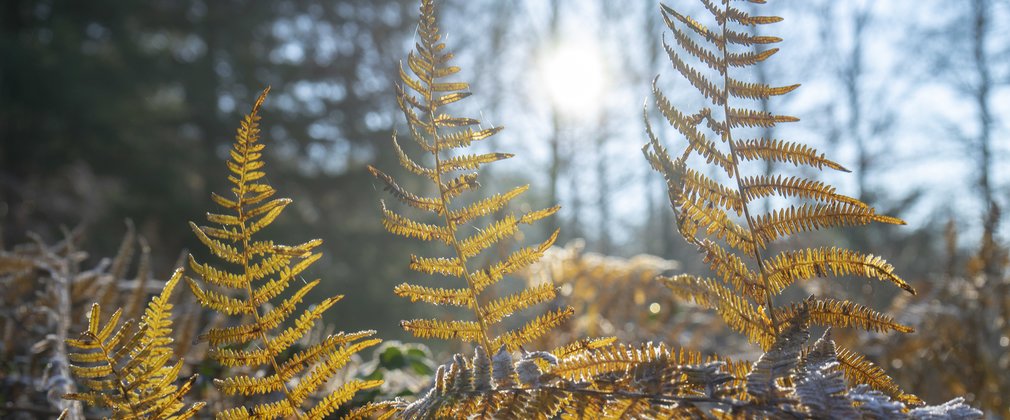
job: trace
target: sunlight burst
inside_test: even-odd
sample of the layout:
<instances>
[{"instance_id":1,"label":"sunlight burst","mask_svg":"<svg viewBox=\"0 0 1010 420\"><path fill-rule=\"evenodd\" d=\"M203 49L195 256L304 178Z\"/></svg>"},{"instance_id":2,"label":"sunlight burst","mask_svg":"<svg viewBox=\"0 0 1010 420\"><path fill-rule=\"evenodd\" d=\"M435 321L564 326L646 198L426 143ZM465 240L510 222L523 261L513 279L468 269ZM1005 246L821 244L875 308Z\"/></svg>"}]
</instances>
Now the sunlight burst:
<instances>
[{"instance_id":1,"label":"sunlight burst","mask_svg":"<svg viewBox=\"0 0 1010 420\"><path fill-rule=\"evenodd\" d=\"M607 81L604 58L596 43L585 41L568 41L562 43L540 58L539 72L553 107L563 114L570 118L582 119L594 117L602 107Z\"/></svg>"}]
</instances>

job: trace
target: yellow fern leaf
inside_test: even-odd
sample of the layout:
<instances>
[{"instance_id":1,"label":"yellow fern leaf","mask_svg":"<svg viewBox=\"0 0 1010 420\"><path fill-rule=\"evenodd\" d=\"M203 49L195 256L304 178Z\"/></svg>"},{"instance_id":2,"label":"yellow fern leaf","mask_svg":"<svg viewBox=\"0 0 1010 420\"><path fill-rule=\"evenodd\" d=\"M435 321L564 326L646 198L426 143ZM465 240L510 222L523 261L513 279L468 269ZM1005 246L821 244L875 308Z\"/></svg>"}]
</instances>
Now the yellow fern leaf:
<instances>
[{"instance_id":1,"label":"yellow fern leaf","mask_svg":"<svg viewBox=\"0 0 1010 420\"><path fill-rule=\"evenodd\" d=\"M847 381L857 384L865 384L888 395L896 400L913 405L922 405L922 400L911 394L904 393L894 381L879 367L867 360L864 356L842 347L837 347L837 358L840 367Z\"/></svg>"},{"instance_id":2,"label":"yellow fern leaf","mask_svg":"<svg viewBox=\"0 0 1010 420\"><path fill-rule=\"evenodd\" d=\"M807 249L796 251L786 251L766 261L766 273L773 292L777 293L783 290L795 281L830 275L840 276L849 275L858 275L868 278L891 282L911 294L916 294L915 290L907 283L893 272L894 268L879 257L840 248L831 247Z\"/></svg>"},{"instance_id":3,"label":"yellow fern leaf","mask_svg":"<svg viewBox=\"0 0 1010 420\"><path fill-rule=\"evenodd\" d=\"M405 283L403 283L394 287L394 292L397 296L409 298L413 302L422 301L436 305L450 305L471 308L475 301L469 288L457 289L432 288Z\"/></svg>"},{"instance_id":4,"label":"yellow fern leaf","mask_svg":"<svg viewBox=\"0 0 1010 420\"><path fill-rule=\"evenodd\" d=\"M163 419L190 418L206 404L199 402L186 406L182 401L196 379L196 374L176 387L182 360L168 366L169 359L173 358L171 318L172 305L168 300L182 275L182 268L175 271L160 293L149 302L143 314L139 329L134 329L132 320L119 324L123 312L120 308L102 325L100 304L94 303L88 315L88 326L79 339L69 339L65 342L73 351L67 356L71 362L70 369L90 391L66 394L63 398L81 401L91 405L111 408L115 418L128 419L140 418Z\"/></svg>"},{"instance_id":5,"label":"yellow fern leaf","mask_svg":"<svg viewBox=\"0 0 1010 420\"><path fill-rule=\"evenodd\" d=\"M415 337L423 338L457 339L466 342L479 342L481 338L481 327L477 322L471 321L452 321L446 322L437 320L419 319L401 321L401 325L405 331L411 332Z\"/></svg>"},{"instance_id":6,"label":"yellow fern leaf","mask_svg":"<svg viewBox=\"0 0 1010 420\"><path fill-rule=\"evenodd\" d=\"M484 315L486 322L493 324L518 311L540 303L547 302L554 299L557 295L557 290L552 283L543 283L542 284L525 289L518 293L501 298L493 300L483 307Z\"/></svg>"},{"instance_id":7,"label":"yellow fern leaf","mask_svg":"<svg viewBox=\"0 0 1010 420\"><path fill-rule=\"evenodd\" d=\"M294 416L316 418L308 414L319 401L310 401L308 397L334 376L336 370L351 353L378 342L366 339L372 333L332 334L296 353L290 352L295 342L301 340L340 296L329 297L303 310L295 317L308 294L319 284L321 280L310 281L290 293L291 282L322 257L313 251L322 241L314 240L291 246L258 239L254 235L274 222L293 201L287 198L274 198L276 191L267 183L262 156L264 145L260 143L259 112L269 88L258 97L251 113L243 119L227 162L233 198L212 194L213 201L224 209L224 213L208 213L208 221L221 227L189 224L199 240L207 246L211 254L237 267L241 273L219 268L190 256L190 265L200 280L214 287L202 287L196 278L186 278L200 305L227 315L242 316L231 325L212 328L202 336L210 343L209 356L223 366L265 371L264 376L234 375L224 379L215 379L215 385L226 395L256 396L252 407L241 406L224 410L216 415L220 418L244 418L251 415L266 418ZM325 399L325 406L314 412L329 412L346 399ZM299 385L292 389L288 383L296 378ZM272 302L281 295L287 295L283 301ZM375 387L377 383L367 382L365 387ZM278 396L263 398L264 393ZM390 177L391 188L397 188ZM361 388L351 387L352 393Z\"/></svg>"},{"instance_id":8,"label":"yellow fern leaf","mask_svg":"<svg viewBox=\"0 0 1010 420\"><path fill-rule=\"evenodd\" d=\"M845 327L854 326L868 331L881 332L895 331L905 333L915 332L913 328L896 322L893 317L881 313L862 305L849 301L840 301L832 299L821 299L811 298L801 303L794 303L790 307L779 310L777 314L777 319L788 319L794 316L800 305L805 305L809 313L810 322L819 325L833 327Z\"/></svg>"},{"instance_id":9,"label":"yellow fern leaf","mask_svg":"<svg viewBox=\"0 0 1010 420\"><path fill-rule=\"evenodd\" d=\"M745 177L741 179L741 187L747 200L752 201L757 199L774 195L779 195L783 197L796 197L827 202L835 202L848 204L857 207L867 207L867 205L859 200L835 193L835 188L822 182L796 177L789 177L781 176L767 176Z\"/></svg>"},{"instance_id":10,"label":"yellow fern leaf","mask_svg":"<svg viewBox=\"0 0 1010 420\"><path fill-rule=\"evenodd\" d=\"M818 169L825 167L844 172L851 172L843 166L826 158L825 155L808 146L775 139L758 138L760 139L744 140L739 142L736 148L736 153L741 159L752 160L766 160L776 162L787 162L798 166L802 165L811 166Z\"/></svg>"},{"instance_id":11,"label":"yellow fern leaf","mask_svg":"<svg viewBox=\"0 0 1010 420\"><path fill-rule=\"evenodd\" d=\"M772 343L775 337L771 323L760 307L755 307L743 297L722 285L710 279L701 279L688 275L681 275L672 277L661 277L660 280L678 296L684 299L692 300L699 305L715 310L731 328L745 334L752 341L767 349Z\"/></svg>"},{"instance_id":12,"label":"yellow fern leaf","mask_svg":"<svg viewBox=\"0 0 1010 420\"><path fill-rule=\"evenodd\" d=\"M761 238L763 243L770 243L781 237L790 235L800 232L847 225L851 226L868 224L872 222L878 222L892 224L906 224L901 220L893 217L876 214L872 208L836 202L832 203L815 205L805 204L775 211L769 214L759 216L754 220L753 231Z\"/></svg>"},{"instance_id":13,"label":"yellow fern leaf","mask_svg":"<svg viewBox=\"0 0 1010 420\"><path fill-rule=\"evenodd\" d=\"M780 42L781 38L737 31L733 27L770 24L783 20L779 17L754 15L726 1L700 0L717 25L710 27L667 6L661 5L664 22L673 33L676 44L662 43L672 68L691 84L708 103L693 113L675 108L653 80L654 105L682 139L682 152L672 154L660 141L644 112L648 143L642 149L650 165L665 178L679 233L705 255L705 261L724 283L685 276L664 279L676 295L716 310L731 327L748 335L750 339L767 349L782 329L779 320L796 317L797 305L776 310L773 299L795 281L819 276L855 274L890 282L914 294L914 290L893 272L893 267L877 257L837 248L787 251L772 258L766 257L767 245L785 236L830 227L861 225L873 222L905 224L898 218L876 214L875 209L856 199L837 193L834 187L822 182L797 177L776 175L742 176L741 161L787 162L795 165L849 171L813 148L787 141L765 138L739 140L733 136L741 128L770 128L780 123L799 121L795 117L776 114L768 111L734 107L736 99L765 99L793 92L799 84L777 86L734 78L736 69L753 66L772 57L779 49L735 48ZM910 331L890 317L852 302L814 299L803 306L814 323L853 326L874 330ZM774 196L812 201L756 216L750 207L754 201ZM694 156L726 173L730 186L686 166ZM711 79L682 58L685 51L722 77ZM700 130L702 122L720 141L709 140ZM696 40L700 37L709 43L702 45Z\"/></svg>"},{"instance_id":14,"label":"yellow fern leaf","mask_svg":"<svg viewBox=\"0 0 1010 420\"><path fill-rule=\"evenodd\" d=\"M570 307L562 307L545 313L526 323L521 327L517 329L508 331L496 337L492 344L498 347L503 345L511 351L514 351L540 337L569 319L574 315L574 310Z\"/></svg>"}]
</instances>

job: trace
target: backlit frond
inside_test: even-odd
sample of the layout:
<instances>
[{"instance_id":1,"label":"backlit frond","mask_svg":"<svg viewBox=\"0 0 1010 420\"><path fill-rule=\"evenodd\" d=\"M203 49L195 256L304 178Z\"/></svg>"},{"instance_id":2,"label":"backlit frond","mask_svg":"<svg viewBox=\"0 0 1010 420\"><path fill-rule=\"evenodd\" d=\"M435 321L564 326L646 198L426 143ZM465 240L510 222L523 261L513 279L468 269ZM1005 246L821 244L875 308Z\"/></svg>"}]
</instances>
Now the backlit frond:
<instances>
[{"instance_id":1,"label":"backlit frond","mask_svg":"<svg viewBox=\"0 0 1010 420\"><path fill-rule=\"evenodd\" d=\"M876 214L872 208L847 204L805 204L781 209L769 214L757 216L754 221L753 231L766 243L772 242L779 238L801 232L839 226L854 226L877 222L891 224L906 224L901 220L893 217Z\"/></svg>"},{"instance_id":2,"label":"backlit frond","mask_svg":"<svg viewBox=\"0 0 1010 420\"><path fill-rule=\"evenodd\" d=\"M798 166L803 165L821 169L825 167L845 172L851 172L843 166L825 157L825 155L806 145L774 139L758 138L760 139L743 140L739 141L736 150L736 154L740 159L753 161L762 160L791 163Z\"/></svg>"},{"instance_id":3,"label":"backlit frond","mask_svg":"<svg viewBox=\"0 0 1010 420\"><path fill-rule=\"evenodd\" d=\"M864 384L882 392L899 401L912 405L919 405L923 403L921 399L911 394L904 393L891 377L886 374L881 368L869 361L863 356L847 349L839 347L836 352L839 366L848 382L855 384Z\"/></svg>"},{"instance_id":4,"label":"backlit frond","mask_svg":"<svg viewBox=\"0 0 1010 420\"><path fill-rule=\"evenodd\" d=\"M835 193L834 187L818 181L795 177L775 176L757 176L755 177L745 177L741 179L741 186L747 200L751 201L761 198L776 195L783 197L794 197L825 202L837 202L851 205L857 207L866 207L866 204L856 199Z\"/></svg>"},{"instance_id":5,"label":"backlit frond","mask_svg":"<svg viewBox=\"0 0 1010 420\"><path fill-rule=\"evenodd\" d=\"M660 278L672 291L677 296L683 299L693 301L703 307L715 310L731 328L743 333L764 348L772 344L775 337L769 320L761 308L756 307L745 298L735 293L730 289L711 279L701 279L688 275L680 275L673 277L664 277Z\"/></svg>"},{"instance_id":6,"label":"backlit frond","mask_svg":"<svg viewBox=\"0 0 1010 420\"><path fill-rule=\"evenodd\" d=\"M777 318L784 319L791 319L803 306L808 311L811 324L833 327L854 327L869 331L882 333L892 331L910 333L915 330L908 326L898 323L891 316L881 313L862 305L849 301L840 301L832 299L821 299L811 298L801 303L795 303L788 307L777 311Z\"/></svg>"},{"instance_id":7,"label":"backlit frond","mask_svg":"<svg viewBox=\"0 0 1010 420\"><path fill-rule=\"evenodd\" d=\"M879 257L841 248L832 247L830 248L810 248L794 251L786 251L766 260L766 274L774 293L778 293L796 281L816 278L817 277L855 275L893 283L904 290L912 294L917 293L911 286L893 272L894 268Z\"/></svg>"},{"instance_id":8,"label":"backlit frond","mask_svg":"<svg viewBox=\"0 0 1010 420\"><path fill-rule=\"evenodd\" d=\"M180 267L164 286L161 293L149 302L136 329L132 320L119 324L122 310L118 310L102 325L101 320L101 308L99 303L93 304L88 319L88 327L78 339L68 339L67 344L73 349L69 356L71 372L91 389L85 392L64 395L64 398L82 401L90 405L109 407L116 419L185 419L193 417L206 403L198 402L187 406L183 400L197 378L196 374L176 386L179 371L183 364L182 360L170 365L169 360L174 358L171 320L172 304L168 301L182 274Z\"/></svg>"},{"instance_id":9,"label":"backlit frond","mask_svg":"<svg viewBox=\"0 0 1010 420\"><path fill-rule=\"evenodd\" d=\"M374 332L330 334L302 351L293 351L296 342L303 339L328 309L342 297L332 296L310 306L305 299L321 280L295 282L322 254L313 251L323 241L313 240L294 246L281 245L254 237L258 232L272 224L292 201L286 198L272 198L276 191L267 183L262 158L264 146L260 141L259 111L269 89L261 94L249 115L243 119L227 162L233 197L212 194L213 201L222 207L221 213L208 213L208 222L217 226L190 225L199 240L225 264L200 263L192 254L188 260L198 278L186 278L201 306L235 317L229 325L211 328L202 336L210 345L208 356L225 367L250 369L259 372L254 376L243 374L214 378L215 385L225 395L255 396L250 405L230 408L217 413L218 418L278 417L323 418L352 398L356 391L377 387L380 381L354 381L346 383L325 395L317 395L354 353L378 343L378 339L368 339ZM406 219L386 210L386 223L395 233L426 239L442 239L443 232ZM415 200L423 206L424 199L407 194L399 198L405 201ZM395 181L388 177L389 189L399 191Z\"/></svg>"},{"instance_id":10,"label":"backlit frond","mask_svg":"<svg viewBox=\"0 0 1010 420\"><path fill-rule=\"evenodd\" d=\"M414 208L431 213L440 220L436 223L416 222L386 208L383 203L384 226L388 231L402 236L444 243L448 249L439 256L411 255L409 269L420 273L454 278L457 282L452 288L432 287L406 283L396 286L395 293L414 302L465 307L474 314L471 320L414 319L401 322L401 326L415 336L478 343L484 348L497 348L501 345L514 350L562 322L571 315L571 308L561 308L533 319L511 331L502 331L495 326L515 313L554 299L556 292L552 285L523 290L502 298L496 298L484 292L504 278L538 260L557 238L557 231L539 245L515 248L522 235L521 227L557 213L558 206L517 214L509 209L512 200L527 190L527 185L485 198L464 202L464 191L479 191L478 174L485 165L513 157L510 153L468 153L465 149L474 142L498 134L502 127L484 128L481 122L472 118L455 116L450 110L453 104L471 96L469 83L446 79L460 73L459 67L450 65L453 55L446 47L437 24L433 0L421 0L416 49L407 55L406 66L401 65L396 97L415 142L428 154L423 161L435 163L433 168L422 167L401 149L394 139L394 148L404 169L428 179L438 191L434 197L422 197L401 187L392 176L370 166L369 170L397 199ZM497 260L490 258L481 269L474 260L492 248L505 257ZM418 411L436 416L445 414L436 409ZM479 224L477 219L491 215L494 219Z\"/></svg>"},{"instance_id":11,"label":"backlit frond","mask_svg":"<svg viewBox=\"0 0 1010 420\"><path fill-rule=\"evenodd\" d=\"M716 311L728 325L768 351L763 359L775 358L785 333L798 329L791 320L800 317L818 325L855 327L880 332L911 332L911 328L896 322L892 317L850 301L814 298L797 304L776 306L774 301L793 283L818 277L856 275L892 283L914 295L914 289L894 273L894 268L879 257L835 247L813 248L768 255L772 243L813 230L878 223L905 224L901 219L880 214L860 200L838 193L832 185L812 179L767 173L752 175L744 174L743 161L779 162L819 169L849 170L809 146L769 137L748 138L744 136L799 119L750 106L755 101L785 95L800 87L796 84L780 85L743 80L746 70L773 57L779 49L754 47L782 41L777 37L760 34L751 26L778 23L782 18L757 14L759 7L742 9L730 1L699 0L708 16L698 20L662 4L662 16L676 43L662 43L672 69L686 79L705 103L696 110L677 109L653 81L653 102L660 115L674 128L679 148L663 145L645 113L648 141L643 151L651 167L664 176L679 233L704 255L706 263L721 281L684 275L662 279L675 295ZM748 377L748 393L758 401L772 401L792 391L778 387L776 381L790 376L803 342L791 343L789 355L779 368L765 369L767 363L759 363ZM806 385L813 387L831 384L831 371L817 370ZM839 361L842 371L869 371L847 353ZM867 372L862 380L886 389L882 378ZM775 209L774 197L801 202ZM757 214L754 204L768 204L767 214ZM706 168L689 168L688 163L705 161ZM889 391L899 396L896 386Z\"/></svg>"}]
</instances>

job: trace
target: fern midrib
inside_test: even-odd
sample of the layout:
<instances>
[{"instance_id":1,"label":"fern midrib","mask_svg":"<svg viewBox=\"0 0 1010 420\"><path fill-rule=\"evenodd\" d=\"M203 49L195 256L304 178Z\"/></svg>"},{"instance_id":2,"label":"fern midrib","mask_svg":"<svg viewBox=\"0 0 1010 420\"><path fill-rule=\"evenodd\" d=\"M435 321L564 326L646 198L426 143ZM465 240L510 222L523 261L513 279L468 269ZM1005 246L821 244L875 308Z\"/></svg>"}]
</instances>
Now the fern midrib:
<instances>
[{"instance_id":1,"label":"fern midrib","mask_svg":"<svg viewBox=\"0 0 1010 420\"><path fill-rule=\"evenodd\" d=\"M455 222L450 219L449 205L451 200L447 197L444 185L441 181L442 173L442 162L440 156L440 139L438 126L436 122L436 107L433 101L433 91L432 86L437 69L442 65L435 58L434 40L430 39L430 31L425 31L422 41L425 45L426 50L431 53L432 73L430 80L423 80L427 88L424 97L429 120L431 124L435 164L435 175L434 180L439 189L439 195L442 206L443 219L449 232L450 245L456 254L462 269L463 277L467 284L473 304L473 310L481 332L481 343L487 351L491 351L490 341L488 337L488 328L478 299L479 293L467 267L467 259L460 246L456 235L457 231Z\"/></svg>"},{"instance_id":2,"label":"fern midrib","mask_svg":"<svg viewBox=\"0 0 1010 420\"><path fill-rule=\"evenodd\" d=\"M721 50L724 68L723 73L723 88L725 95L724 107L725 129L725 134L733 161L732 165L738 193L741 201L743 213L752 238L756 238L755 222L749 211L749 202L746 198L745 191L740 174L739 165L741 157L737 152L735 142L731 134L732 126L729 120L730 110L730 96L728 87L730 83L729 73L730 67L728 63L728 23L729 1L726 1L721 25L722 37ZM762 283L765 289L764 297L770 321L773 329L772 334L776 336L778 325L774 312L774 304L769 281L766 272L760 244L754 241L753 255L759 268Z\"/></svg>"},{"instance_id":3,"label":"fern midrib","mask_svg":"<svg viewBox=\"0 0 1010 420\"><path fill-rule=\"evenodd\" d=\"M254 305L251 274L249 270L251 257L249 250L249 241L251 234L247 232L247 215L244 210L246 205L245 200L247 191L246 176L249 161L250 139L246 138L242 144L243 148L242 152L243 162L239 179L239 190L237 206L237 216L240 226L242 242L243 281L247 295L246 303L251 306L254 320L258 326L262 325L261 317L259 313L260 305ZM275 355L268 347L267 352L270 356L270 361L274 371L281 383L285 398L299 420L305 417L295 402L290 390L287 385L286 381L281 380L281 371ZM260 338L265 346L269 343L267 334L262 328L258 328Z\"/></svg>"},{"instance_id":4,"label":"fern midrib","mask_svg":"<svg viewBox=\"0 0 1010 420\"><path fill-rule=\"evenodd\" d=\"M116 361L111 356L104 343L95 335L89 332L88 335L94 340L100 343L100 347L104 358L109 365L112 372L116 379L120 394L122 395L124 400L129 407L131 414L135 417L140 418L139 409L132 400L132 395L123 383L127 381L116 368Z\"/></svg>"}]
</instances>

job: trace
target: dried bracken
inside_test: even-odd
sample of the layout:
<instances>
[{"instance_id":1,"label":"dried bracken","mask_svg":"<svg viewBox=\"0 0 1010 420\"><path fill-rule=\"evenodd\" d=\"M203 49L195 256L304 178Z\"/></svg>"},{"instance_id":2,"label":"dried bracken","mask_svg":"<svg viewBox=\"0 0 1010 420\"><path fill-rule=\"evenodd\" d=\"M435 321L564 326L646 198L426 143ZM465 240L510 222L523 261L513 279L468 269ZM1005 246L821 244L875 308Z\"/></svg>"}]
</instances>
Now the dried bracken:
<instances>
[{"instance_id":1,"label":"dried bracken","mask_svg":"<svg viewBox=\"0 0 1010 420\"><path fill-rule=\"evenodd\" d=\"M321 396L314 395L359 351L377 344L381 341L372 337L373 331L331 334L295 352L293 344L308 333L327 309L343 297L335 296L309 306L296 318L291 317L305 297L321 280L304 282L281 302L270 302L284 293L321 254L312 251L323 241L314 240L295 246L278 245L270 241L254 239L256 233L271 224L292 201L286 198L271 198L276 192L265 180L262 156L264 145L260 143L259 110L268 92L268 88L260 96L239 129L227 165L231 173L228 178L233 185L230 197L212 194L213 201L227 212L207 214L208 221L221 227L190 225L197 237L220 262L215 264L200 263L190 255L190 267L206 283L203 288L194 278L187 278L193 292L202 306L239 319L241 323L221 328L211 328L203 337L212 346L208 356L227 368L267 369L269 373L264 376L248 371L214 379L216 387L226 395L274 395L279 397L257 399L251 407L241 405L216 413L217 417L226 419L292 417L317 419L326 417L352 398L357 391L377 387L382 381L351 380Z\"/></svg>"},{"instance_id":2,"label":"dried bracken","mask_svg":"<svg viewBox=\"0 0 1010 420\"><path fill-rule=\"evenodd\" d=\"M788 337L788 321L804 313L804 318L814 324L831 327L854 327L877 332L912 332L912 328L869 307L849 301L812 297L803 302L776 307L775 300L788 285L817 277L856 275L891 283L914 295L916 290L894 273L894 268L878 257L842 248L815 248L770 255L773 242L799 233L841 226L864 225L873 222L904 224L900 219L875 213L874 209L861 201L840 194L827 183L795 176L746 176L741 163L748 160L764 160L845 171L845 168L809 147L788 141L766 138L740 139L749 127L772 127L779 123L799 121L794 117L737 107L739 102L785 95L799 85L777 86L751 83L735 79L738 70L768 59L778 50L770 49L757 53L748 46L778 43L781 39L733 29L782 21L780 17L751 15L728 1L700 0L716 25L710 28L668 6L661 6L664 19L680 49L663 42L674 68L712 104L690 114L673 106L654 81L653 90L656 107L686 142L681 152L672 155L655 134L647 117L645 121L650 142L642 149L653 168L664 175L680 234L703 253L717 279L680 275L663 279L675 295L716 311L731 328L741 332L771 355L778 354L775 345ZM906 403L921 404L917 397L902 392L884 372L859 355L843 350L840 366L849 382L866 384ZM803 200L807 202L762 214L753 214L754 203L772 196ZM691 169L688 164L698 158L716 166L715 171ZM765 382L754 396L760 399L773 398L774 387Z\"/></svg>"},{"instance_id":3,"label":"dried bracken","mask_svg":"<svg viewBox=\"0 0 1010 420\"><path fill-rule=\"evenodd\" d=\"M453 154L453 149L464 149L501 131L501 127L482 128L479 120L453 116L446 111L446 106L470 96L468 83L444 80L458 73L460 68L449 64L454 55L447 50L437 25L433 0L422 0L416 50L407 56L407 70L401 66L397 97L399 105L407 121L412 138L419 148L430 155L430 162L416 161L402 148L394 134L392 144L404 169L430 181L439 193L434 197L423 197L406 190L391 176L370 165L369 170L397 200L410 207L434 214L439 221L432 223L415 221L382 206L384 227L390 232L405 237L445 244L451 257L411 256L410 269L423 274L452 277L462 281L454 288L424 286L408 283L396 286L395 293L414 302L463 307L473 311L473 320L452 320L418 319L402 321L403 328L419 338L434 338L480 344L485 348L505 347L514 352L570 318L574 311L568 307L561 307L547 312L512 330L500 331L494 327L517 312L554 299L558 293L551 283L535 286L504 297L491 297L487 290L509 275L517 272L537 261L557 238L557 231L538 245L516 249L502 259L477 268L474 257L496 246L507 246L519 236L520 225L530 225L555 213L559 206L517 214L506 209L511 200L529 188L523 186L455 208L451 205L465 192L478 190L477 170L486 164L513 157L508 153ZM482 226L476 223L480 217L494 215L496 219Z\"/></svg>"}]
</instances>

